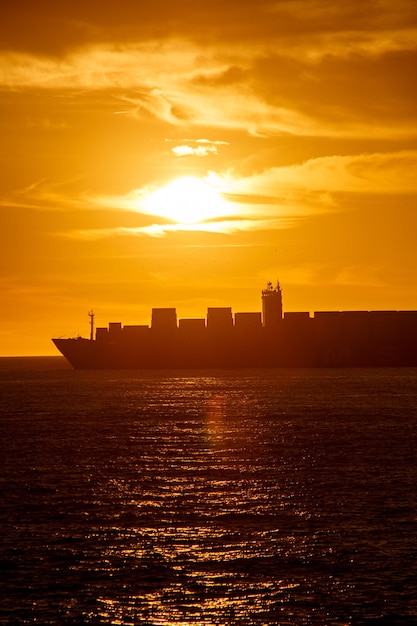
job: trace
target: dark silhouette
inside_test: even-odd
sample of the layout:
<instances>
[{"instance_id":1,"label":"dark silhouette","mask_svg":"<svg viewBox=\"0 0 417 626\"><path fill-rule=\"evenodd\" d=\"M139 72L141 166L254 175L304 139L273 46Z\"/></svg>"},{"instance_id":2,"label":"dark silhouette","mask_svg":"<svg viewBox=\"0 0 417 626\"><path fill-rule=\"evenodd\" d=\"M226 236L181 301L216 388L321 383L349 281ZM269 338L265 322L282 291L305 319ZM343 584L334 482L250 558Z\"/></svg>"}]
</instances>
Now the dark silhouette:
<instances>
[{"instance_id":1,"label":"dark silhouette","mask_svg":"<svg viewBox=\"0 0 417 626\"><path fill-rule=\"evenodd\" d=\"M231 308L208 308L207 319L182 319L177 322L176 310L172 308L152 309L151 327L109 323L108 328L97 328L94 336L93 328L94 314L89 312L91 328L90 339L52 339L58 349L76 369L138 369L295 367L417 366L417 311L369 311L317 312L312 316L307 312L282 313L282 293L279 283L275 287L269 283L262 293L262 313L245 312L233 314Z\"/></svg>"}]
</instances>

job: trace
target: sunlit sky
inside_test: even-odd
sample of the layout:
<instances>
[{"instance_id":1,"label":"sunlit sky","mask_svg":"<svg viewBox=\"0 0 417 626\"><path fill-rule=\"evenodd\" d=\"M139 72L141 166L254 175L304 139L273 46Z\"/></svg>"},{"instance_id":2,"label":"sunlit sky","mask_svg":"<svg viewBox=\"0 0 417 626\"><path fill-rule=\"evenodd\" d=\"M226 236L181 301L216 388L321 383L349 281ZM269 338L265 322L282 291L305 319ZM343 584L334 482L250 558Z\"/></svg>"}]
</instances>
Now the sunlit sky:
<instances>
[{"instance_id":1,"label":"sunlit sky","mask_svg":"<svg viewBox=\"0 0 417 626\"><path fill-rule=\"evenodd\" d=\"M152 307L177 307L178 317L204 317L208 306L232 306L234 311L260 311L260 292L268 280L280 279L286 311L401 309L417 309L417 4L414 0L342 2L331 0L257 0L165 1L15 0L0 3L1 175L0 179L1 259L0 355L56 354L51 336L89 336L88 310L94 308L98 325L114 322L149 324Z\"/></svg>"}]
</instances>

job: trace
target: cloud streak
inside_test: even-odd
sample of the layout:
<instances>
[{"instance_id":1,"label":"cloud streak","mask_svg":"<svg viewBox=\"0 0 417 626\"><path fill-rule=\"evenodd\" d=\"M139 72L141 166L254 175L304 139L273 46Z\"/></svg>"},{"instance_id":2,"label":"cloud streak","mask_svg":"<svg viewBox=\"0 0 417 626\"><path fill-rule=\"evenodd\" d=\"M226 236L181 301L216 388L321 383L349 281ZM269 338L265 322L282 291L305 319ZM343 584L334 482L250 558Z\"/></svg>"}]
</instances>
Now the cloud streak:
<instances>
[{"instance_id":1,"label":"cloud streak","mask_svg":"<svg viewBox=\"0 0 417 626\"><path fill-rule=\"evenodd\" d=\"M415 176L417 165L417 151L410 150L391 153L378 153L342 156L336 155L311 159L301 164L285 167L270 168L264 172L246 178L237 183L237 189L242 192L253 190L264 190L264 194L272 194L278 190L282 193L298 190L332 193L346 192L351 193L374 194L380 193L395 194L417 193L417 180Z\"/></svg>"},{"instance_id":2,"label":"cloud streak","mask_svg":"<svg viewBox=\"0 0 417 626\"><path fill-rule=\"evenodd\" d=\"M207 221L195 224L159 224L155 223L142 227L123 227L96 229L77 230L60 233L60 235L66 238L88 241L118 237L148 237L159 238L174 233L203 233L229 235L246 231L257 231L278 230L294 226L296 220L287 218L280 219L263 219L255 220L245 219Z\"/></svg>"},{"instance_id":3,"label":"cloud streak","mask_svg":"<svg viewBox=\"0 0 417 626\"><path fill-rule=\"evenodd\" d=\"M220 146L229 145L224 141L211 141L207 139L188 139L170 149L175 156L181 157L194 156L199 157L203 157L211 155L218 155L218 147Z\"/></svg>"}]
</instances>

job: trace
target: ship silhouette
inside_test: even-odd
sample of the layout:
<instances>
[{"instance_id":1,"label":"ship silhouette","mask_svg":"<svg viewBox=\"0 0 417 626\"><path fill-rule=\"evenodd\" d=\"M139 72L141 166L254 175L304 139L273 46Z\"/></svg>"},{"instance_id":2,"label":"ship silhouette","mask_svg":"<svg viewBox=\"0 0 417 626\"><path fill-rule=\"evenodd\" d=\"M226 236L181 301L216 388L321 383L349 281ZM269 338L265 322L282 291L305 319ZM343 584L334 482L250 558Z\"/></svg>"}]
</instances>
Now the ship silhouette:
<instances>
[{"instance_id":1,"label":"ship silhouette","mask_svg":"<svg viewBox=\"0 0 417 626\"><path fill-rule=\"evenodd\" d=\"M90 311L91 338L52 338L56 347L75 369L167 369L305 367L352 367L417 366L417 311L320 311L312 315L308 312L283 312L282 291L279 283L274 286L270 281L262 292L262 312L242 312L233 314L230 307L209 307L206 319L177 319L176 308L152 308L151 325L123 325L119 322L111 322L107 327L94 329L94 313Z\"/></svg>"}]
</instances>

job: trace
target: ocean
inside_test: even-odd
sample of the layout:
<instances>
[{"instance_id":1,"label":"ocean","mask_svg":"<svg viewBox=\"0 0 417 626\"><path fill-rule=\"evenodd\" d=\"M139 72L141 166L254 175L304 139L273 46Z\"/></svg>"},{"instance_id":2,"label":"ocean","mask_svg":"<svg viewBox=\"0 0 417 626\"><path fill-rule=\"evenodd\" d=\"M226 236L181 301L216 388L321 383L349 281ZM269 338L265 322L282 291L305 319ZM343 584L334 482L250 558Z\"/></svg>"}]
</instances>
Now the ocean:
<instances>
[{"instance_id":1,"label":"ocean","mask_svg":"<svg viewBox=\"0 0 417 626\"><path fill-rule=\"evenodd\" d=\"M366 369L74 372L58 359L0 359L1 488L0 513L0 624L233 625L308 625L417 624L417 369Z\"/></svg>"}]
</instances>

